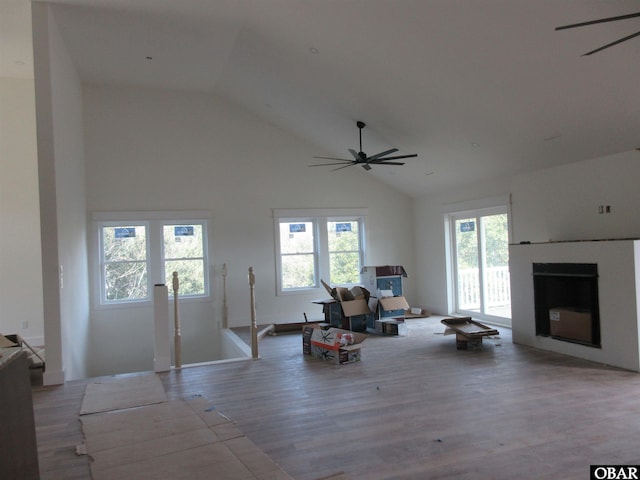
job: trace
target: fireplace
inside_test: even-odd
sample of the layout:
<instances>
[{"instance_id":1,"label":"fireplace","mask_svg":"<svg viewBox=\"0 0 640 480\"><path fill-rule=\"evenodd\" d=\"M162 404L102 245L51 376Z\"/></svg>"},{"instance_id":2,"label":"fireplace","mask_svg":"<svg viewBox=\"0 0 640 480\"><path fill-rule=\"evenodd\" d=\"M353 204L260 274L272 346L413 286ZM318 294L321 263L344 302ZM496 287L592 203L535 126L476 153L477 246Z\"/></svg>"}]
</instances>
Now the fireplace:
<instances>
[{"instance_id":1,"label":"fireplace","mask_svg":"<svg viewBox=\"0 0 640 480\"><path fill-rule=\"evenodd\" d=\"M640 372L640 240L632 239L615 240L569 241L511 244L509 249L512 313L512 337L514 343ZM588 309L594 320L591 342L571 341L552 332L549 311L558 308L572 309L580 312ZM535 298L534 282L547 284L542 290L538 287L539 300ZM551 268L541 268L533 275L533 264L545 264ZM546 310L546 316L537 316L536 311ZM568 295L556 299L558 291ZM590 265L583 269L574 264ZM542 306L535 307L537 300ZM560 271L555 268L560 263Z\"/></svg>"},{"instance_id":2,"label":"fireplace","mask_svg":"<svg viewBox=\"0 0 640 480\"><path fill-rule=\"evenodd\" d=\"M534 295L535 321L535 333L539 336L549 336L557 340L582 344L591 347L600 348L600 326L598 292L598 265L593 263L532 263Z\"/></svg>"}]
</instances>

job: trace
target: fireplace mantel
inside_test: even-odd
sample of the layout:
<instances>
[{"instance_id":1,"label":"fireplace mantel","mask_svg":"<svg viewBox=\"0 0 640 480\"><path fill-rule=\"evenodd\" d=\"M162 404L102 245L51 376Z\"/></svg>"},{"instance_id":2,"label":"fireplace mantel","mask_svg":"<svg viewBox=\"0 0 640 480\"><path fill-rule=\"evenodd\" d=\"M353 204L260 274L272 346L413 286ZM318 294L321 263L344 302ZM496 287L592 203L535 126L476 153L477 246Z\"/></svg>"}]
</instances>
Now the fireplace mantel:
<instances>
[{"instance_id":1,"label":"fireplace mantel","mask_svg":"<svg viewBox=\"0 0 640 480\"><path fill-rule=\"evenodd\" d=\"M640 302L640 239L613 240L512 244L509 249L512 304L513 343L520 344L577 357L640 372L640 330L638 321ZM532 263L594 263L598 265L599 312L600 316L601 348L593 348L583 345L565 342L546 336L536 335Z\"/></svg>"}]
</instances>

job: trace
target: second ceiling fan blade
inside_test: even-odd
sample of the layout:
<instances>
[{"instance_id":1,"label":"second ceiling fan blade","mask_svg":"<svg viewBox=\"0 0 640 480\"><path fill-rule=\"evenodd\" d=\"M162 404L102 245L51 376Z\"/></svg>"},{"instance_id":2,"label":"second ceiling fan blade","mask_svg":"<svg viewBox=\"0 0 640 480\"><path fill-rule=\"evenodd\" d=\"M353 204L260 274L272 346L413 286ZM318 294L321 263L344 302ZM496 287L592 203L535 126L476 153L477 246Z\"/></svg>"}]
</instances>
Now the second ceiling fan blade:
<instances>
[{"instance_id":1,"label":"second ceiling fan blade","mask_svg":"<svg viewBox=\"0 0 640 480\"><path fill-rule=\"evenodd\" d=\"M349 164L333 169L332 170L332 171L336 171L342 169L355 165L357 165L357 163L355 162L350 162Z\"/></svg>"},{"instance_id":2,"label":"second ceiling fan blade","mask_svg":"<svg viewBox=\"0 0 640 480\"><path fill-rule=\"evenodd\" d=\"M406 155L402 155L384 158L382 158L369 162L372 163L378 164L382 162L386 162L388 160L394 160L408 158L413 158L417 157L417 154L410 154Z\"/></svg>"},{"instance_id":3,"label":"second ceiling fan blade","mask_svg":"<svg viewBox=\"0 0 640 480\"><path fill-rule=\"evenodd\" d=\"M352 149L348 149L348 150L352 155L357 162L365 162L367 161L366 157L361 156L360 153Z\"/></svg>"},{"instance_id":4,"label":"second ceiling fan blade","mask_svg":"<svg viewBox=\"0 0 640 480\"><path fill-rule=\"evenodd\" d=\"M640 36L640 31L620 39L588 52L584 54L583 55L583 56L587 56L596 53L613 46L638 36Z\"/></svg>"},{"instance_id":5,"label":"second ceiling fan blade","mask_svg":"<svg viewBox=\"0 0 640 480\"><path fill-rule=\"evenodd\" d=\"M390 154L394 153L398 151L396 148L392 148L392 149L385 151L369 157L368 158L369 161L375 160L387 155Z\"/></svg>"},{"instance_id":6,"label":"second ceiling fan blade","mask_svg":"<svg viewBox=\"0 0 640 480\"><path fill-rule=\"evenodd\" d=\"M403 162L393 162L379 161L374 164L379 165L405 165L405 163Z\"/></svg>"},{"instance_id":7,"label":"second ceiling fan blade","mask_svg":"<svg viewBox=\"0 0 640 480\"><path fill-rule=\"evenodd\" d=\"M605 18L573 24L556 27L555 30L561 30L591 25L615 21L632 18L640 17L640 12L636 13L618 16Z\"/></svg>"},{"instance_id":8,"label":"second ceiling fan blade","mask_svg":"<svg viewBox=\"0 0 640 480\"><path fill-rule=\"evenodd\" d=\"M344 161L351 161L353 160L333 157L315 156L312 158L323 159L331 160Z\"/></svg>"},{"instance_id":9,"label":"second ceiling fan blade","mask_svg":"<svg viewBox=\"0 0 640 480\"><path fill-rule=\"evenodd\" d=\"M346 164L347 166L356 162L354 162L350 160L348 160L344 161L331 163L315 164L308 165L308 167L323 166L340 165L344 165Z\"/></svg>"}]
</instances>

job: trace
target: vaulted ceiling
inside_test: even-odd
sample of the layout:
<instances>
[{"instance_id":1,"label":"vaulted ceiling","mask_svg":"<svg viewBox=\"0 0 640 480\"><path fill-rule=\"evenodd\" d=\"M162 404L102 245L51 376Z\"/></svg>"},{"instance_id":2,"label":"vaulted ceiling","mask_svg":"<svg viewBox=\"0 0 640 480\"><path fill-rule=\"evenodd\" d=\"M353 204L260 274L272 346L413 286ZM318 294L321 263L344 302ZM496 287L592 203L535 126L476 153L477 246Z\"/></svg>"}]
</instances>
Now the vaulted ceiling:
<instances>
[{"instance_id":1,"label":"vaulted ceiling","mask_svg":"<svg viewBox=\"0 0 640 480\"><path fill-rule=\"evenodd\" d=\"M557 26L640 11L637 0L105 0L53 0L55 16L82 79L87 82L156 87L212 93L230 97L258 115L306 139L313 146L300 164L310 164L314 155L349 157L348 148L358 149L357 119L368 123L363 133L363 150L371 154L394 147L402 154L418 153L403 166L376 166L369 172L354 166L361 175L372 175L414 197L499 176L515 174L633 149L640 146L640 36L587 57L584 53L640 30L640 17L556 32ZM3 55L3 70L25 60ZM0 0L4 12L26 0ZM4 20L3 42L10 33Z\"/></svg>"}]
</instances>

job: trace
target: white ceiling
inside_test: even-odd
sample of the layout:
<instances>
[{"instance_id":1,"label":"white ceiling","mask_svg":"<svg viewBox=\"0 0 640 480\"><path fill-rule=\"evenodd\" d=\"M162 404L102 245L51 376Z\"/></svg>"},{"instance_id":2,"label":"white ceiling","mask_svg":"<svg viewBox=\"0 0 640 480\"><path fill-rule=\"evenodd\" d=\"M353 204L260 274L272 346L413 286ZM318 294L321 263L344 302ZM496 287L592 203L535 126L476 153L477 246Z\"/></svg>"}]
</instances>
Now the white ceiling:
<instances>
[{"instance_id":1,"label":"white ceiling","mask_svg":"<svg viewBox=\"0 0 640 480\"><path fill-rule=\"evenodd\" d=\"M231 97L255 113L312 142L308 158L299 158L303 166L314 162L313 155L349 156L347 148L358 149L357 119L368 123L363 133L363 150L370 155L392 147L420 155L400 167L377 166L369 173L355 166L362 175L372 175L414 197L498 176L513 174L634 149L640 145L640 37L587 57L585 52L640 30L640 18L556 32L555 26L640 11L639 0L131 0L54 0L55 16L81 77L88 82L146 86L214 93ZM20 50L11 14L28 4L28 0L1 0L0 40L15 47L13 57L3 52L0 74L20 65L15 61L31 62L29 49Z\"/></svg>"}]
</instances>

